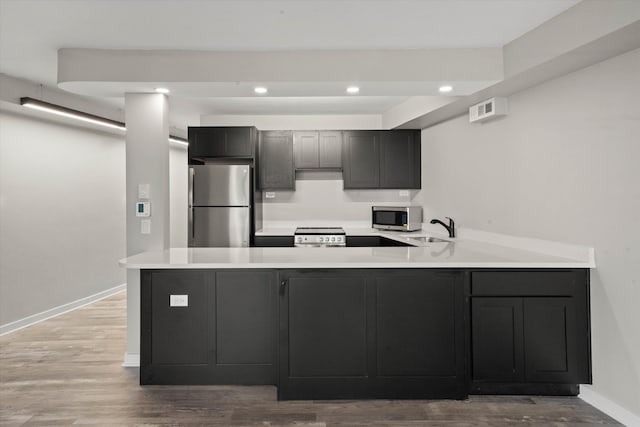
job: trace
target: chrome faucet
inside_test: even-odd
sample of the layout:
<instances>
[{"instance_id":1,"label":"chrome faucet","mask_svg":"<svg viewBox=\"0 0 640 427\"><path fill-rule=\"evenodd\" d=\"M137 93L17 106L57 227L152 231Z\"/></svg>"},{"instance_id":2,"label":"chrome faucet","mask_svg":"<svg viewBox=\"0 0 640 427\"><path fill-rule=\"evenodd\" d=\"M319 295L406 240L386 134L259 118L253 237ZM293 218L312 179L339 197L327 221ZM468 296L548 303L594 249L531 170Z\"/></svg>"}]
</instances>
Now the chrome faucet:
<instances>
[{"instance_id":1,"label":"chrome faucet","mask_svg":"<svg viewBox=\"0 0 640 427\"><path fill-rule=\"evenodd\" d=\"M449 220L449 224L448 225L441 221L437 219L433 219L429 222L432 224L436 224L436 223L440 224L445 227L448 233L450 238L454 238L455 236L455 224L453 219L448 217L444 217Z\"/></svg>"}]
</instances>

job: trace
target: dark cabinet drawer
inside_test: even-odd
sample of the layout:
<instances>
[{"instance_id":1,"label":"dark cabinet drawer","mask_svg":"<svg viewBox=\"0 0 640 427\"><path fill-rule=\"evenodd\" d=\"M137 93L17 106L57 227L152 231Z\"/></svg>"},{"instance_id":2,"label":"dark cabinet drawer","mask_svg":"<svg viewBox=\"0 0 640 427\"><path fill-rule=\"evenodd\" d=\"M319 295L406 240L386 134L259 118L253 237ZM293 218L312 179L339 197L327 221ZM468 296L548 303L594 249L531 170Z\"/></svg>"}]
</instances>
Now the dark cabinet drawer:
<instances>
[{"instance_id":1,"label":"dark cabinet drawer","mask_svg":"<svg viewBox=\"0 0 640 427\"><path fill-rule=\"evenodd\" d=\"M472 272L471 277L471 293L475 296L564 296L571 295L576 292L576 271L566 270L568 271L519 271L515 272L503 271Z\"/></svg>"}]
</instances>

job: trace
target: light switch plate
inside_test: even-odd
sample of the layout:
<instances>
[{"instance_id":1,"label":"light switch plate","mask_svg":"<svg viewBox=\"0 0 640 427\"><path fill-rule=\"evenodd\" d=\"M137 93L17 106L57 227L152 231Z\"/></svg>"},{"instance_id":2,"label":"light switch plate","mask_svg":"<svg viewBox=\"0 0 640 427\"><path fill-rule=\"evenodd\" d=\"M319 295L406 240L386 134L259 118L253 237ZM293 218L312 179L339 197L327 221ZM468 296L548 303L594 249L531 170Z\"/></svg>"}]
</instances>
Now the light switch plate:
<instances>
[{"instance_id":1,"label":"light switch plate","mask_svg":"<svg viewBox=\"0 0 640 427\"><path fill-rule=\"evenodd\" d=\"M148 184L138 184L138 198L141 199L149 199L150 197L150 185Z\"/></svg>"},{"instance_id":2,"label":"light switch plate","mask_svg":"<svg viewBox=\"0 0 640 427\"><path fill-rule=\"evenodd\" d=\"M147 220L149 219L145 220L141 220L141 234L150 234L151 232L150 228L151 226L151 220Z\"/></svg>"},{"instance_id":3,"label":"light switch plate","mask_svg":"<svg viewBox=\"0 0 640 427\"><path fill-rule=\"evenodd\" d=\"M170 307L188 307L188 295L170 295Z\"/></svg>"}]
</instances>

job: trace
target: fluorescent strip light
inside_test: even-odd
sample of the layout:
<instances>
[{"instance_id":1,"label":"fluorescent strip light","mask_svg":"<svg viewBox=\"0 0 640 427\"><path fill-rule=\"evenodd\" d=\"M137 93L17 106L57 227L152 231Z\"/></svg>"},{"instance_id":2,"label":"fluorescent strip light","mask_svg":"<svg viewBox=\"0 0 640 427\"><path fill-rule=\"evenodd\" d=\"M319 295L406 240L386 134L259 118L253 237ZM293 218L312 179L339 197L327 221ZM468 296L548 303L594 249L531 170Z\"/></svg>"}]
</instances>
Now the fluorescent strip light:
<instances>
[{"instance_id":1,"label":"fluorescent strip light","mask_svg":"<svg viewBox=\"0 0 640 427\"><path fill-rule=\"evenodd\" d=\"M58 115L83 121L95 124L126 131L125 123L120 122L65 107L37 100L27 97L22 97L20 100L21 105L34 109L51 113ZM171 142L188 145L188 141L184 139L170 135L168 140Z\"/></svg>"},{"instance_id":2,"label":"fluorescent strip light","mask_svg":"<svg viewBox=\"0 0 640 427\"><path fill-rule=\"evenodd\" d=\"M38 100L27 97L22 97L20 100L20 104L26 107L55 114L58 115L83 121L115 129L126 130L125 124L124 123L87 113Z\"/></svg>"},{"instance_id":3,"label":"fluorescent strip light","mask_svg":"<svg viewBox=\"0 0 640 427\"><path fill-rule=\"evenodd\" d=\"M184 139L170 135L169 137L169 141L171 142L180 144L188 146L188 141Z\"/></svg>"}]
</instances>

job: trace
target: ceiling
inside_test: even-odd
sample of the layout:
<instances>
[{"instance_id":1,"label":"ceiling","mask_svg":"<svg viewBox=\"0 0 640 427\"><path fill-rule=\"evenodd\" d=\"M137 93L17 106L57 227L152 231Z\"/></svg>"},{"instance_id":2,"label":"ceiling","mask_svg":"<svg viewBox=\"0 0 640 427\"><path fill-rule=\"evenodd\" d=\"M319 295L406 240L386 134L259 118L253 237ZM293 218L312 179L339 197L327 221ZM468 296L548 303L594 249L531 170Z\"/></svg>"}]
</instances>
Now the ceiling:
<instances>
[{"instance_id":1,"label":"ceiling","mask_svg":"<svg viewBox=\"0 0 640 427\"><path fill-rule=\"evenodd\" d=\"M237 52L248 56L253 53L387 50L410 51L424 49L499 48L576 4L579 0L215 0L0 0L0 72L50 86L58 86L58 49L65 48ZM381 114L414 95L438 95L437 88L446 78L418 80L406 77L395 81L387 76L383 81L358 81L336 78L318 82L318 70L308 70L315 79L304 79L304 64L298 64L298 81L259 81L259 73L242 81L173 82L169 82L172 120L182 125L198 125L200 114ZM76 92L103 98L110 89L107 101L113 105L123 106L123 93L137 83L106 81L99 87ZM495 79L468 79L457 77L451 96L467 95L490 85ZM271 88L267 95L257 96L246 89L259 82ZM362 91L357 96L344 94L343 84L359 84Z\"/></svg>"}]
</instances>

